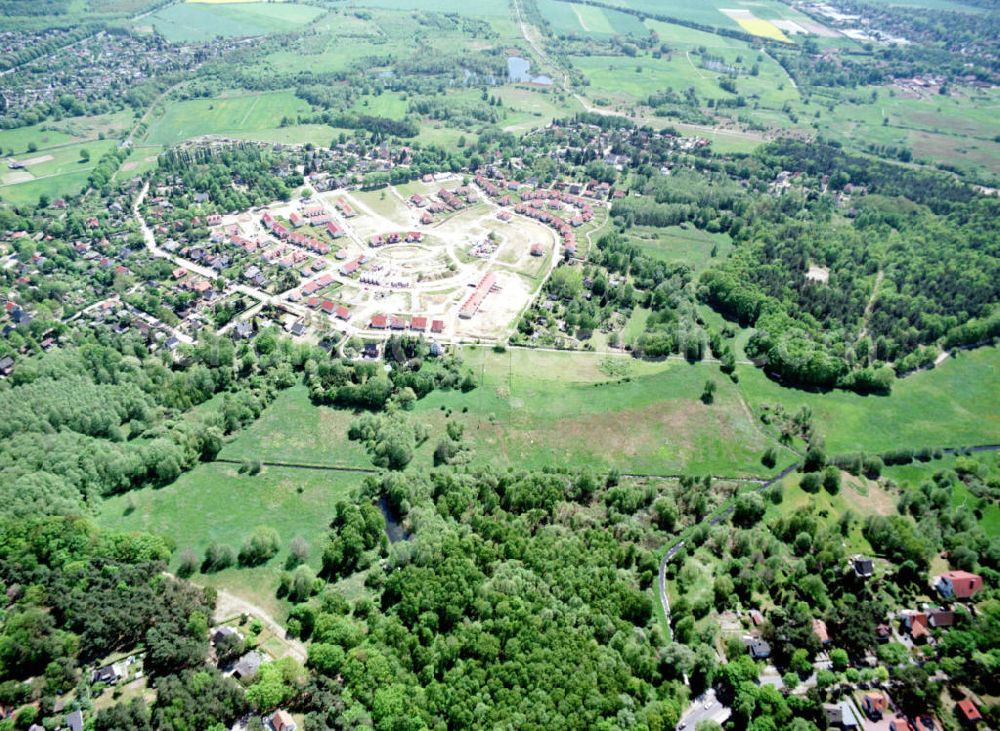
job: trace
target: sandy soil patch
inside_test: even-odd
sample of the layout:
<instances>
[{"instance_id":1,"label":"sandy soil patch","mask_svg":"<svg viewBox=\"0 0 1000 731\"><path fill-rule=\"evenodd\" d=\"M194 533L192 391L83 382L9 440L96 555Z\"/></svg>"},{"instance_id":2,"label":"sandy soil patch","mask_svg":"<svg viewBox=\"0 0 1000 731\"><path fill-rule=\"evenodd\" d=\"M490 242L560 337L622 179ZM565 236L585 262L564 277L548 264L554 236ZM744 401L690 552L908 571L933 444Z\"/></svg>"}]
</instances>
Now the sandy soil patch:
<instances>
[{"instance_id":1,"label":"sandy soil patch","mask_svg":"<svg viewBox=\"0 0 1000 731\"><path fill-rule=\"evenodd\" d=\"M23 165L30 166L44 163L50 161L54 159L51 154L46 154L27 159L21 161Z\"/></svg>"},{"instance_id":2,"label":"sandy soil patch","mask_svg":"<svg viewBox=\"0 0 1000 731\"><path fill-rule=\"evenodd\" d=\"M806 274L806 279L812 281L823 283L827 283L828 281L830 272L828 268L811 265Z\"/></svg>"},{"instance_id":3,"label":"sandy soil patch","mask_svg":"<svg viewBox=\"0 0 1000 731\"><path fill-rule=\"evenodd\" d=\"M2 180L5 185L27 182L36 179L30 172L24 171L14 171L3 174Z\"/></svg>"}]
</instances>

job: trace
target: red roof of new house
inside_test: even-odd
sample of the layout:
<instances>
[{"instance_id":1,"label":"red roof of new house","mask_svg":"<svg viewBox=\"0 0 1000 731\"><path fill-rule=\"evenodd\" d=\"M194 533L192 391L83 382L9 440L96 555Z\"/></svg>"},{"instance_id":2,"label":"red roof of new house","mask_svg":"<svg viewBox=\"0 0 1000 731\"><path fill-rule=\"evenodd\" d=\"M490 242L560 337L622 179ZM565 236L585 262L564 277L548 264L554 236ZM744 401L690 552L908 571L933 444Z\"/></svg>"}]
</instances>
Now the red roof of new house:
<instances>
[{"instance_id":1,"label":"red roof of new house","mask_svg":"<svg viewBox=\"0 0 1000 731\"><path fill-rule=\"evenodd\" d=\"M326 313L331 315L335 310L335 304L330 300L324 300L321 305L321 309Z\"/></svg>"},{"instance_id":2,"label":"red roof of new house","mask_svg":"<svg viewBox=\"0 0 1000 731\"><path fill-rule=\"evenodd\" d=\"M410 325L411 329L421 331L426 330L427 326L427 318L424 316L414 316L411 320Z\"/></svg>"},{"instance_id":3,"label":"red roof of new house","mask_svg":"<svg viewBox=\"0 0 1000 731\"><path fill-rule=\"evenodd\" d=\"M965 720L970 722L974 722L982 720L982 716L979 710L971 699L966 698L958 702L957 706Z\"/></svg>"},{"instance_id":4,"label":"red roof of new house","mask_svg":"<svg viewBox=\"0 0 1000 731\"><path fill-rule=\"evenodd\" d=\"M381 314L377 314L372 317L370 323L370 327L377 329L384 329L387 325L387 317Z\"/></svg>"},{"instance_id":5,"label":"red roof of new house","mask_svg":"<svg viewBox=\"0 0 1000 731\"><path fill-rule=\"evenodd\" d=\"M350 317L350 310L345 306L342 305L337 307L335 314L337 318L347 321Z\"/></svg>"},{"instance_id":6,"label":"red roof of new house","mask_svg":"<svg viewBox=\"0 0 1000 731\"><path fill-rule=\"evenodd\" d=\"M444 321L440 320L433 320L431 324L431 331L435 333L439 333L443 332L445 325Z\"/></svg>"},{"instance_id":7,"label":"red roof of new house","mask_svg":"<svg viewBox=\"0 0 1000 731\"><path fill-rule=\"evenodd\" d=\"M950 571L941 575L941 579L947 579L952 585L955 597L959 599L967 599L980 590L983 586L983 580L981 576L965 571Z\"/></svg>"}]
</instances>

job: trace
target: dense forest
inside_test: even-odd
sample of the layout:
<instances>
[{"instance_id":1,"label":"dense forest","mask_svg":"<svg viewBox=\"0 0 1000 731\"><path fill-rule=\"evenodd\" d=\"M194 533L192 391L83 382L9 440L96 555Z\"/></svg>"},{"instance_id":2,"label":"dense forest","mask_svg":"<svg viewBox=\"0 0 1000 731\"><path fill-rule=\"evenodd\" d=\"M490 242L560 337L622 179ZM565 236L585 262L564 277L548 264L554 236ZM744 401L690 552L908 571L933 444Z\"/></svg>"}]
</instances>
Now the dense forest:
<instances>
[{"instance_id":1,"label":"dense forest","mask_svg":"<svg viewBox=\"0 0 1000 731\"><path fill-rule=\"evenodd\" d=\"M891 389L892 374L884 366L891 363L902 374L933 359L933 351L925 348L936 343L969 344L990 338L996 327L991 317L1000 294L1000 206L995 198L986 197L944 175L853 157L828 146L780 142L760 152L759 161L767 167L745 171L764 178L789 170L801 171L805 190L824 187L826 195L789 191L779 198L750 196L728 225L738 248L730 258L713 266L699 278L702 297L728 317L757 329L746 350L784 380L805 385L882 392ZM825 281L808 275L816 267L828 277ZM850 191L839 209L832 197Z\"/></svg>"},{"instance_id":2,"label":"dense forest","mask_svg":"<svg viewBox=\"0 0 1000 731\"><path fill-rule=\"evenodd\" d=\"M415 529L411 540L391 546L386 569L369 572L367 583L381 595L374 602L322 607L311 617L309 665L339 701L331 705L316 697L307 720L311 728L342 728L347 718L382 728L465 727L573 728L630 725L654 729L672 728L680 715L680 686L662 681L655 647L658 643L650 587L657 569L652 554L636 545L620 541L607 526L588 524L581 511L599 485L593 478L559 474L435 474L370 479L364 490L369 501L384 493ZM356 556L376 544L364 542L364 522L358 523ZM346 523L336 531L336 545L348 538Z\"/></svg>"}]
</instances>

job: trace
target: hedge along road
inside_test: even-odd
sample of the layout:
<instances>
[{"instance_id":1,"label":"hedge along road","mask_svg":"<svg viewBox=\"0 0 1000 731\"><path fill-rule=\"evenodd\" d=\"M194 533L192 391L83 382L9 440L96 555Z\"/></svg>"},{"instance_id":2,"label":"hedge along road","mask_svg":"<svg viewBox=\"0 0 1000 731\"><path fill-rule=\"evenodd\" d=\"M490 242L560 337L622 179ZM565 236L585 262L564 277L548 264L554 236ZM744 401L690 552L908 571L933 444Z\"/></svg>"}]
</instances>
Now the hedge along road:
<instances>
[{"instance_id":1,"label":"hedge along road","mask_svg":"<svg viewBox=\"0 0 1000 731\"><path fill-rule=\"evenodd\" d=\"M686 543L686 538L682 538L669 546L659 562L658 581L658 590L661 607L667 628L668 640L672 641L672 633L669 602L666 591L666 564L683 549ZM689 527L684 533L688 535L700 526L706 524L711 527L717 525L734 512L734 502L739 495L736 495L711 516L707 516L698 523ZM990 444L967 447L947 447L940 450L942 455L950 455L1000 451L1000 444ZM793 463L774 476L753 489L751 493L761 493L786 476L800 467L802 463Z\"/></svg>"}]
</instances>

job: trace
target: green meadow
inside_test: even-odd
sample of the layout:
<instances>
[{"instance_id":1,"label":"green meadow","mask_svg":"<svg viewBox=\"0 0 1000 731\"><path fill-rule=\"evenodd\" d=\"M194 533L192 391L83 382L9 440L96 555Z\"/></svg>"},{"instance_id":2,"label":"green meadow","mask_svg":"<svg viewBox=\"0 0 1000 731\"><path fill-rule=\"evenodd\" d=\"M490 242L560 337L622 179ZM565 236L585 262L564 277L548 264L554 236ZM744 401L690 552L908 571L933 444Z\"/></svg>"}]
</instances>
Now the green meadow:
<instances>
[{"instance_id":1,"label":"green meadow","mask_svg":"<svg viewBox=\"0 0 1000 731\"><path fill-rule=\"evenodd\" d=\"M635 244L648 256L666 262L682 262L690 265L694 271L699 272L708 267L713 262L713 251L715 258L724 259L733 249L730 237L725 233L712 234L699 229L676 226L662 228L638 226L631 229L628 234L630 242Z\"/></svg>"},{"instance_id":2,"label":"green meadow","mask_svg":"<svg viewBox=\"0 0 1000 731\"><path fill-rule=\"evenodd\" d=\"M257 139L254 135L269 135L273 133L277 137L283 117L295 118L299 113L310 112L311 106L288 91L277 92L249 94L236 94L208 99L193 99L170 103L151 120L144 142L153 145L171 145L188 139L210 134ZM323 141L328 144L334 133L331 129Z\"/></svg>"},{"instance_id":3,"label":"green meadow","mask_svg":"<svg viewBox=\"0 0 1000 731\"><path fill-rule=\"evenodd\" d=\"M569 60L589 81L588 96L595 98L605 97L616 101L630 103L647 99L652 94L672 87L678 94L691 87L702 98L723 98L731 95L719 86L721 75L718 71L702 67L700 57L686 50L678 50L659 59L648 56L632 58L617 56L574 56ZM779 108L786 102L798 100L799 95L778 64L765 55L758 62L750 51L723 49L713 49L712 55L720 57L728 64L735 63L737 56L742 55L744 66L748 68L755 62L759 67L759 76L740 75L735 82L738 92L745 97L759 100L762 106Z\"/></svg>"},{"instance_id":4,"label":"green meadow","mask_svg":"<svg viewBox=\"0 0 1000 731\"><path fill-rule=\"evenodd\" d=\"M818 432L825 437L827 453L834 454L863 451L880 452L898 448L966 446L996 442L1000 428L1000 350L996 347L985 347L959 354L957 358L949 358L934 370L919 372L894 382L892 395L888 396L864 396L843 391L820 393L784 387L768 379L761 370L747 366L738 368L741 390L755 412L764 404L782 404L790 414L805 406L811 409Z\"/></svg>"},{"instance_id":5,"label":"green meadow","mask_svg":"<svg viewBox=\"0 0 1000 731\"><path fill-rule=\"evenodd\" d=\"M350 411L314 406L304 385L300 385L281 392L258 420L225 446L220 454L221 458L239 460L247 459L356 468L372 468L371 462L363 447L347 439L347 431L354 416Z\"/></svg>"},{"instance_id":6,"label":"green meadow","mask_svg":"<svg viewBox=\"0 0 1000 731\"><path fill-rule=\"evenodd\" d=\"M177 3L158 10L141 22L150 24L170 42L204 42L219 37L255 36L294 30L314 20L325 12L321 8L286 2L282 3Z\"/></svg>"},{"instance_id":7,"label":"green meadow","mask_svg":"<svg viewBox=\"0 0 1000 731\"><path fill-rule=\"evenodd\" d=\"M102 526L115 530L152 532L169 538L179 552L190 548L202 558L206 548L214 542L230 545L236 552L255 526L264 525L274 528L280 536L281 548L278 555L262 566L251 568L234 567L215 574L196 574L195 581L200 584L223 587L260 605L280 616L285 604L276 599L275 592L288 555L288 543L297 536L305 539L311 547L309 564L318 569L323 546L336 502L345 497L360 483L361 475L324 471L268 467L256 476L238 474L236 465L206 462L165 487L138 490L101 502L97 519Z\"/></svg>"}]
</instances>

